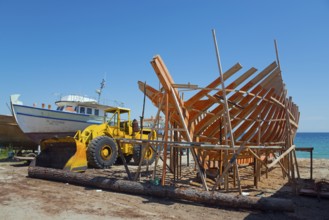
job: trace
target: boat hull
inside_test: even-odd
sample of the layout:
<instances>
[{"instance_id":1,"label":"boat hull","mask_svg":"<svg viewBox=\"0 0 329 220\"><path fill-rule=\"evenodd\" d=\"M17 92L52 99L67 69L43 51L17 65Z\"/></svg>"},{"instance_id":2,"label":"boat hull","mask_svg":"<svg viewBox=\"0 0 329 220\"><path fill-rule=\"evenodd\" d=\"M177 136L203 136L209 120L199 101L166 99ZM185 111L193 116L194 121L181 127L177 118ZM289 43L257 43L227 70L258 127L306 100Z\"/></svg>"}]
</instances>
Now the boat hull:
<instances>
[{"instance_id":1,"label":"boat hull","mask_svg":"<svg viewBox=\"0 0 329 220\"><path fill-rule=\"evenodd\" d=\"M14 116L8 115L0 115L0 145L3 146L10 146L16 149L36 150L37 149L37 145L21 131L15 120Z\"/></svg>"},{"instance_id":2,"label":"boat hull","mask_svg":"<svg viewBox=\"0 0 329 220\"><path fill-rule=\"evenodd\" d=\"M92 124L98 124L102 123L102 117L98 116L89 115L58 111L21 105L12 104L13 112L17 122L22 131L36 143L40 143L41 140L50 138L54 137L58 137L73 136L77 130L82 130L88 126Z\"/></svg>"}]
</instances>

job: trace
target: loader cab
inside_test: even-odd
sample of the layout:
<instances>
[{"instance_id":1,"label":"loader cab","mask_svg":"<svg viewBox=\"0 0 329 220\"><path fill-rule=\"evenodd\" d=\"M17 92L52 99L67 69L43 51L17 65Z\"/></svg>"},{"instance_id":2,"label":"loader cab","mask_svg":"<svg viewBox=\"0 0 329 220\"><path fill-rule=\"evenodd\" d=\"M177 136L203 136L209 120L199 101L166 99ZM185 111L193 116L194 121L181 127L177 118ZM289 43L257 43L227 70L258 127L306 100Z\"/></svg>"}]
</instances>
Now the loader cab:
<instances>
[{"instance_id":1,"label":"loader cab","mask_svg":"<svg viewBox=\"0 0 329 220\"><path fill-rule=\"evenodd\" d=\"M132 133L132 129L130 115L130 109L126 108L118 107L112 107L114 108L109 108L105 110L105 117L109 118L107 121L107 123L110 127L119 128L118 130L125 132L126 134L130 134Z\"/></svg>"}]
</instances>

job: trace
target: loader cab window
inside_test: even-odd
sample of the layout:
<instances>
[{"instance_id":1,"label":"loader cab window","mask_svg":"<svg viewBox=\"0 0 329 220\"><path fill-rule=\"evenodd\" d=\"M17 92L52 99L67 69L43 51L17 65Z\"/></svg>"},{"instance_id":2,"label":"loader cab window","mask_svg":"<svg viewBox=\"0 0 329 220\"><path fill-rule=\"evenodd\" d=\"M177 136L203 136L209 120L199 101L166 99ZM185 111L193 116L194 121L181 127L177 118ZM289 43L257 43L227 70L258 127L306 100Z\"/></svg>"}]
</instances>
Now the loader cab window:
<instances>
[{"instance_id":1,"label":"loader cab window","mask_svg":"<svg viewBox=\"0 0 329 220\"><path fill-rule=\"evenodd\" d=\"M128 121L129 120L128 113L121 113L120 116L120 120L121 122L126 121Z\"/></svg>"},{"instance_id":2,"label":"loader cab window","mask_svg":"<svg viewBox=\"0 0 329 220\"><path fill-rule=\"evenodd\" d=\"M111 115L107 115L111 118L108 120L108 125L111 126L116 126L118 122L118 115L119 114L115 113Z\"/></svg>"},{"instance_id":3,"label":"loader cab window","mask_svg":"<svg viewBox=\"0 0 329 220\"><path fill-rule=\"evenodd\" d=\"M129 132L129 119L128 115L129 117L128 113L121 113L120 116L120 129L121 131L125 131Z\"/></svg>"}]
</instances>

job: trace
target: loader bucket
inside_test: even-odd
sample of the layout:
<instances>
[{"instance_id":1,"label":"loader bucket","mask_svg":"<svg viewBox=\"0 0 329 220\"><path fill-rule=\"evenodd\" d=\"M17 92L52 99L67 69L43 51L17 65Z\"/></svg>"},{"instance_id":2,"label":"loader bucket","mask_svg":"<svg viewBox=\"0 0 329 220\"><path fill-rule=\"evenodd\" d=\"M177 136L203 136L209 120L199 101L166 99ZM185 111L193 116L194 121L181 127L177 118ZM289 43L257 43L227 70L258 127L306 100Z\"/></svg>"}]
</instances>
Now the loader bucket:
<instances>
[{"instance_id":1,"label":"loader bucket","mask_svg":"<svg viewBox=\"0 0 329 220\"><path fill-rule=\"evenodd\" d=\"M35 166L67 170L81 172L85 171L87 168L86 145L77 140L72 137L68 137L64 138L54 138L45 140L41 142L41 147L42 151L36 158L35 162Z\"/></svg>"}]
</instances>

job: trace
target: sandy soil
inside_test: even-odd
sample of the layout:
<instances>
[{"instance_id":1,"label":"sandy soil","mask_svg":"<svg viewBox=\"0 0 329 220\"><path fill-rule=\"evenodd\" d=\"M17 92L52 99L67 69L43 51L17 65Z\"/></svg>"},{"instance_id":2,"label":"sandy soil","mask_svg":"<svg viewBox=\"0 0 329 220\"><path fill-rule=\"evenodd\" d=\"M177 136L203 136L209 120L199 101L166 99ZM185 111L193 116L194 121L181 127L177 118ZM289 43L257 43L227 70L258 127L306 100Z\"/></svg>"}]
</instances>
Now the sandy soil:
<instances>
[{"instance_id":1,"label":"sandy soil","mask_svg":"<svg viewBox=\"0 0 329 220\"><path fill-rule=\"evenodd\" d=\"M264 212L247 210L233 210L214 207L208 207L198 204L151 197L136 196L105 191L67 184L36 179L27 178L27 165L20 163L9 161L0 161L0 219L24 219L28 220L51 219L203 219L298 219L329 219L329 199L316 200L318 198L310 197L296 196L291 192L291 188L286 179L282 179L282 173L281 168L277 167L269 173L268 178L262 177L258 189L251 186L252 180L248 174L250 168L245 168L241 169L242 182L244 192L248 192L252 196L272 196L282 198L291 199L295 206L295 213ZM329 178L329 160L318 159L314 161L314 167L313 178ZM309 167L309 160L303 159L299 159L299 165L301 178L308 179L310 174ZM122 170L122 167L117 166L113 169L104 171L96 170L87 171L98 173L102 175L113 175L113 170L117 169ZM301 181L307 184L307 180Z\"/></svg>"}]
</instances>

